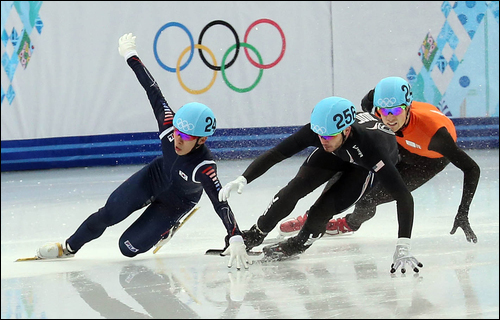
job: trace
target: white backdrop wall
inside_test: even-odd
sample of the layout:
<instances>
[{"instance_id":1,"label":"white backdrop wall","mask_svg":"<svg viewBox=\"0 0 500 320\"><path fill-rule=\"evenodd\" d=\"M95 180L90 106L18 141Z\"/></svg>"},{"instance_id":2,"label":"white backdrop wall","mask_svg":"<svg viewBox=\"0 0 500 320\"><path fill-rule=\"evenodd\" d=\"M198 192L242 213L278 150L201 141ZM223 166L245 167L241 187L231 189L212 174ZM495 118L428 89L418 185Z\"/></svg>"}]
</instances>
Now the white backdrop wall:
<instances>
[{"instance_id":1,"label":"white backdrop wall","mask_svg":"<svg viewBox=\"0 0 500 320\"><path fill-rule=\"evenodd\" d=\"M238 1L137 2L79 1L2 1L2 84L1 129L2 141L101 135L156 131L156 123L144 91L117 50L119 37L132 31L137 37L137 49L140 57L156 79L173 110L190 101L200 101L211 107L217 116L218 128L244 128L297 126L306 123L315 104L326 96L337 95L351 100L359 107L360 100L381 78L394 75L407 78L413 86L415 97L438 106L451 117L498 117L498 1L390 1L314 1L310 2ZM226 54L226 65L234 58L236 50L227 50L236 43L232 27L242 44L235 62L223 72L209 69L195 49L189 64L190 33L195 45L204 29L202 52L208 63L219 65ZM222 20L225 24L208 25L215 20ZM179 64L179 72L168 72ZM261 57L260 68L254 49Z\"/></svg>"},{"instance_id":2,"label":"white backdrop wall","mask_svg":"<svg viewBox=\"0 0 500 320\"><path fill-rule=\"evenodd\" d=\"M119 36L132 31L137 37L137 49L141 58L159 84L173 110L190 101L200 101L211 107L217 116L219 128L296 125L306 122L314 104L321 99L332 94L332 82L331 13L330 2L116 2L58 2L44 1L41 5L39 15L44 24L41 34L35 31L31 32L34 49L27 69L16 71L13 84L17 93L10 106L5 99L2 103L2 139L27 139L49 137L90 135L129 132L156 131L156 123L144 91L117 50ZM242 43L247 29L254 21L264 18L271 19L279 25L285 36L286 46L283 58L275 67L263 70L260 82L249 92L239 93L227 87L219 71L212 87L203 94L191 94L182 88L176 75L163 69L155 58L153 47L156 34L168 22L179 22L189 29L196 44L203 28L213 20L223 20L233 25ZM265 64L270 64L279 57L282 44L280 33L271 24L259 24L249 33L248 42L258 50ZM179 56L190 43L186 33L178 27L164 29L158 41L158 54L165 65L175 68ZM218 66L227 49L236 42L229 28L217 24L206 31L202 43L214 53ZM247 88L257 79L260 70L250 64L241 47L237 60L227 71L227 77L236 87ZM200 90L209 84L214 72L204 65L196 51L192 61L180 74L184 83L190 88ZM10 31L15 23L15 13L8 17L5 29ZM204 51L207 60L211 62L210 56ZM190 52L184 55L186 61Z\"/></svg>"}]
</instances>

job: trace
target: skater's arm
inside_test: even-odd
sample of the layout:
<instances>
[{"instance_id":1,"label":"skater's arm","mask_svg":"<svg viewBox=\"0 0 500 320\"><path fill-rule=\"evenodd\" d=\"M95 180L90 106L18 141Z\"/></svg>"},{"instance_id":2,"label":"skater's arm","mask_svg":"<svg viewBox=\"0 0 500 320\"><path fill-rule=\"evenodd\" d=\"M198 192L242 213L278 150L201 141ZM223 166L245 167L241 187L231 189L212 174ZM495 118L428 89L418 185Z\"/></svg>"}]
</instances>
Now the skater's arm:
<instances>
[{"instance_id":1,"label":"skater's arm","mask_svg":"<svg viewBox=\"0 0 500 320\"><path fill-rule=\"evenodd\" d=\"M468 209L477 188L480 175L480 168L478 165L466 152L459 148L445 127L441 127L432 138L429 146L429 150L435 151L441 154L448 159L458 168L463 171L464 175L462 199L460 205Z\"/></svg>"},{"instance_id":2,"label":"skater's arm","mask_svg":"<svg viewBox=\"0 0 500 320\"><path fill-rule=\"evenodd\" d=\"M389 160L381 160L384 164L383 166L376 174L381 184L386 190L396 201L398 222L399 227L398 230L398 238L404 237L405 238L411 238L414 215L414 203L413 198L406 186L401 176L394 165Z\"/></svg>"},{"instance_id":3,"label":"skater's arm","mask_svg":"<svg viewBox=\"0 0 500 320\"><path fill-rule=\"evenodd\" d=\"M131 34L126 34L119 39L119 52L125 58L127 63L134 72L139 82L146 92L156 118L158 125L160 134L172 126L172 122L174 114L163 95L157 83L146 67L138 56L135 43L135 37Z\"/></svg>"},{"instance_id":4,"label":"skater's arm","mask_svg":"<svg viewBox=\"0 0 500 320\"><path fill-rule=\"evenodd\" d=\"M219 201L218 196L218 192L221 188L220 183L217 177L217 168L215 163L202 166L196 175L197 179L202 183L204 189L212 203L215 210L221 219L227 231L227 234L225 238L225 247L221 255L229 255L229 261L227 266L231 268L234 262L236 264L236 268L240 270L242 266L247 270L252 262L247 253L242 234L237 224L233 213L227 201Z\"/></svg>"},{"instance_id":5,"label":"skater's arm","mask_svg":"<svg viewBox=\"0 0 500 320\"><path fill-rule=\"evenodd\" d=\"M247 168L242 175L247 181L249 183L261 176L276 164L286 159L311 146L320 146L319 140L317 136L310 128L310 124L306 124L296 132L286 138L276 146L257 157Z\"/></svg>"},{"instance_id":6,"label":"skater's arm","mask_svg":"<svg viewBox=\"0 0 500 320\"><path fill-rule=\"evenodd\" d=\"M202 184L205 191L212 204L214 209L224 225L227 231L228 236L240 235L242 234L239 228L233 213L227 201L219 201L218 193L221 188L221 184L218 178L217 171L217 167L215 163L212 163L201 166L196 173L196 179Z\"/></svg>"},{"instance_id":7,"label":"skater's arm","mask_svg":"<svg viewBox=\"0 0 500 320\"><path fill-rule=\"evenodd\" d=\"M450 160L450 162L463 171L464 175L462 196L458 211L455 217L454 223L450 234L454 234L458 227L462 228L465 234L467 241L477 243L477 237L470 226L468 215L470 206L478 185L480 174L480 169L478 165L466 152L459 148L445 127L438 130L432 138L428 148L441 154L445 157Z\"/></svg>"}]
</instances>

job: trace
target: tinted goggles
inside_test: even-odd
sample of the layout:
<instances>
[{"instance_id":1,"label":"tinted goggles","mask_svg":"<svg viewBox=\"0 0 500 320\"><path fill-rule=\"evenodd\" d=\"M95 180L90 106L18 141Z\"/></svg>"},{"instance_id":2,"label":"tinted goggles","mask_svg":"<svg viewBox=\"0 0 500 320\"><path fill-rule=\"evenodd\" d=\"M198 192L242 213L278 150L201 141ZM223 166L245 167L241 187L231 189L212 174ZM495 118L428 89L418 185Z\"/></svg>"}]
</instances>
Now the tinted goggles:
<instances>
[{"instance_id":1,"label":"tinted goggles","mask_svg":"<svg viewBox=\"0 0 500 320\"><path fill-rule=\"evenodd\" d=\"M174 128L174 134L180 136L182 140L187 141L191 141L199 138L199 137L186 134L180 131L176 128Z\"/></svg>"},{"instance_id":2,"label":"tinted goggles","mask_svg":"<svg viewBox=\"0 0 500 320\"><path fill-rule=\"evenodd\" d=\"M332 139L342 133L342 131L333 135L325 136L319 135L322 139L327 140L327 141Z\"/></svg>"},{"instance_id":3,"label":"tinted goggles","mask_svg":"<svg viewBox=\"0 0 500 320\"><path fill-rule=\"evenodd\" d=\"M392 115L397 116L399 115L405 110L407 106L406 105L402 105L400 106L389 108L383 108L377 107L377 109L380 113L380 114L384 116L388 116L390 114L394 114Z\"/></svg>"}]
</instances>

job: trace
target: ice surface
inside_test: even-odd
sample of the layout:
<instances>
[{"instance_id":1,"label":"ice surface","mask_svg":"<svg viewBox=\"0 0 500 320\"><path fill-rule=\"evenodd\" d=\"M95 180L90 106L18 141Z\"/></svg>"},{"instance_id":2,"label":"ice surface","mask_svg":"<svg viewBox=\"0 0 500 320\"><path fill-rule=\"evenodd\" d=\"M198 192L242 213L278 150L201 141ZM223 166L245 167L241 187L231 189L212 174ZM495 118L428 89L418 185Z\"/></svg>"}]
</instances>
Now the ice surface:
<instances>
[{"instance_id":1,"label":"ice surface","mask_svg":"<svg viewBox=\"0 0 500 320\"><path fill-rule=\"evenodd\" d=\"M84 219L103 205L111 192L141 166L130 166L66 169L1 173L1 319L18 318L456 318L499 318L499 150L466 150L481 166L481 180L469 214L471 225L478 238L477 244L467 242L461 228L453 235L449 234L461 198L463 173L451 164L434 179L413 193L415 201L415 218L412 237L412 254L425 265L417 275L410 269L405 275L389 273L397 235L395 202L379 206L375 217L354 234L320 239L298 259L271 263L255 263L247 270L227 269L229 258L203 255L208 248L222 248L225 230L205 194L200 203L201 208L156 255L151 251L132 259L120 255L117 242L120 235L142 212L137 212L121 223L107 229L103 236L85 245L74 258L51 261L13 262L20 257L33 256L37 247L49 241L63 241L72 234ZM246 186L241 195L234 193L229 200L241 229L248 229L265 209L274 194L293 177L304 158L293 157L271 168L265 175ZM225 184L243 172L250 160L219 161L219 179ZM303 214L320 193L318 189L299 202L290 218ZM278 232L274 229L267 238L275 238Z\"/></svg>"}]
</instances>

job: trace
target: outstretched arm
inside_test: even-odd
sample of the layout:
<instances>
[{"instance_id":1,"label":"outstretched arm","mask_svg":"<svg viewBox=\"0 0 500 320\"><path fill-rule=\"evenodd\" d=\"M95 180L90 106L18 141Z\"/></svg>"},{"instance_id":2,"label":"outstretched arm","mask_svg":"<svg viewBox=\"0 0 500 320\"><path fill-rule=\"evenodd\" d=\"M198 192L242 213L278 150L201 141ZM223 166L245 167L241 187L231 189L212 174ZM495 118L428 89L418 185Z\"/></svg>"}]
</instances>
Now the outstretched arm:
<instances>
[{"instance_id":1,"label":"outstretched arm","mask_svg":"<svg viewBox=\"0 0 500 320\"><path fill-rule=\"evenodd\" d=\"M123 56L130 67L131 67L140 83L145 90L156 117L159 129L160 135L168 129L172 127L174 113L169 106L160 89L156 81L139 58L136 50L135 37L130 33L129 33L122 36L119 40L119 53Z\"/></svg>"},{"instance_id":2,"label":"outstretched arm","mask_svg":"<svg viewBox=\"0 0 500 320\"><path fill-rule=\"evenodd\" d=\"M265 152L255 159L239 177L225 185L219 193L219 201L226 201L229 197L231 192L235 190L241 193L246 184L251 182L261 176L276 164L294 155L310 146L321 146L320 142L317 136L310 128L310 124L306 124L296 132L286 138L273 148Z\"/></svg>"},{"instance_id":3,"label":"outstretched arm","mask_svg":"<svg viewBox=\"0 0 500 320\"><path fill-rule=\"evenodd\" d=\"M467 241L477 243L477 238L470 226L468 216L469 208L477 188L480 176L480 169L478 165L466 152L459 148L445 127L441 127L432 138L428 149L438 152L448 159L458 168L462 170L464 174L463 189L461 202L450 234L454 234L458 227L462 228L466 236Z\"/></svg>"},{"instance_id":4,"label":"outstretched arm","mask_svg":"<svg viewBox=\"0 0 500 320\"><path fill-rule=\"evenodd\" d=\"M382 184L387 191L395 199L397 204L398 224L399 224L398 239L395 252L393 256L393 262L391 266L390 272L393 273L399 268L401 268L401 272L405 274L407 265L415 272L419 272L418 267L423 267L423 264L418 261L410 252L410 241L413 223L414 213L414 203L413 198L396 168L392 163L384 160L384 165L381 170L379 170L377 174Z\"/></svg>"},{"instance_id":5,"label":"outstretched arm","mask_svg":"<svg viewBox=\"0 0 500 320\"><path fill-rule=\"evenodd\" d=\"M217 176L217 168L215 163L210 163L203 166L198 170L196 175L197 181L201 182L206 193L213 205L214 209L222 221L227 231L227 235L225 238L226 247L222 254L231 256L227 267L232 267L233 263L236 262L236 268L240 270L242 264L246 270L252 262L247 254L245 245L235 218L233 213L227 201L220 201L218 198L218 193L220 189L220 183Z\"/></svg>"}]
</instances>

